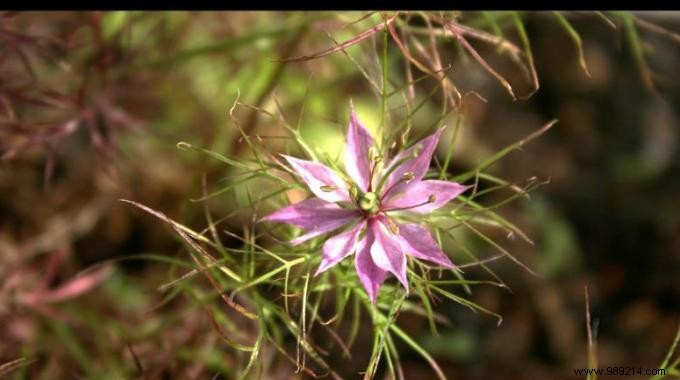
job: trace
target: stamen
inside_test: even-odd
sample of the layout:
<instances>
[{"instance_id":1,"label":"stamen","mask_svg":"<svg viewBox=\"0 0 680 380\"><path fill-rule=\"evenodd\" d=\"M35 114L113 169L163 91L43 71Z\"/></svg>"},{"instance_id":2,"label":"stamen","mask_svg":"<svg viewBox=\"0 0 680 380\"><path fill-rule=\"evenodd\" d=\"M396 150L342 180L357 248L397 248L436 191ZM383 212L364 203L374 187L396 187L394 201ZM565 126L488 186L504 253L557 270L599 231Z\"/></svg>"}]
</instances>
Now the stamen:
<instances>
[{"instance_id":1,"label":"stamen","mask_svg":"<svg viewBox=\"0 0 680 380\"><path fill-rule=\"evenodd\" d=\"M382 161L383 157L375 146L371 146L368 151L369 160L372 164L370 168L368 186L368 190L370 191L374 190L372 188L374 174L377 172L377 167Z\"/></svg>"},{"instance_id":2,"label":"stamen","mask_svg":"<svg viewBox=\"0 0 680 380\"><path fill-rule=\"evenodd\" d=\"M401 180L408 184L409 182L415 178L415 174L411 171L409 171L402 174Z\"/></svg>"},{"instance_id":3,"label":"stamen","mask_svg":"<svg viewBox=\"0 0 680 380\"><path fill-rule=\"evenodd\" d=\"M349 190L349 192L351 199L357 199L358 197L358 190L356 186L352 185Z\"/></svg>"},{"instance_id":4,"label":"stamen","mask_svg":"<svg viewBox=\"0 0 680 380\"><path fill-rule=\"evenodd\" d=\"M397 208L389 209L384 210L385 212L398 211L411 209L423 206L428 204L433 203L436 201L436 197L434 194L430 194L428 197L427 201L415 205Z\"/></svg>"},{"instance_id":5,"label":"stamen","mask_svg":"<svg viewBox=\"0 0 680 380\"><path fill-rule=\"evenodd\" d=\"M388 226L391 231L394 235L399 235L399 230L397 225L392 219L388 218L386 218Z\"/></svg>"},{"instance_id":6,"label":"stamen","mask_svg":"<svg viewBox=\"0 0 680 380\"><path fill-rule=\"evenodd\" d=\"M387 192L380 192L380 191L384 185L390 175L396 170L404 163L412 159L411 157L407 156L401 159L395 163L388 167L385 173L383 173L382 177L376 189L375 189L377 193L381 193L384 194Z\"/></svg>"},{"instance_id":7,"label":"stamen","mask_svg":"<svg viewBox=\"0 0 680 380\"><path fill-rule=\"evenodd\" d=\"M321 191L326 192L331 192L336 190L339 188L336 186L325 185L320 187Z\"/></svg>"},{"instance_id":8,"label":"stamen","mask_svg":"<svg viewBox=\"0 0 680 380\"><path fill-rule=\"evenodd\" d=\"M415 174L411 171L408 171L403 173L399 181L398 181L391 185L388 189L383 192L382 191L381 201L383 201L386 194L387 194L395 187L402 182L407 184L412 180L415 178Z\"/></svg>"},{"instance_id":9,"label":"stamen","mask_svg":"<svg viewBox=\"0 0 680 380\"><path fill-rule=\"evenodd\" d=\"M374 146L373 146L368 149L368 157L370 161L376 161L379 157L380 156L378 151L376 147Z\"/></svg>"}]
</instances>

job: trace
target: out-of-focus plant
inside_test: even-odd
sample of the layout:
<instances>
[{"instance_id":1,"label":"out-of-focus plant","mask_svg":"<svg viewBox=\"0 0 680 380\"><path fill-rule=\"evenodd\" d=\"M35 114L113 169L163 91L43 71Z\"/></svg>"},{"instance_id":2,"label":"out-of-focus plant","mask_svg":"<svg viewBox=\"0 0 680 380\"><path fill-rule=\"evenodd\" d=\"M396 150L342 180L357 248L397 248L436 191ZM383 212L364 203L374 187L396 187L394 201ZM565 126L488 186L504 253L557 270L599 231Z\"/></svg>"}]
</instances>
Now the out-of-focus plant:
<instances>
[{"instance_id":1,"label":"out-of-focus plant","mask_svg":"<svg viewBox=\"0 0 680 380\"><path fill-rule=\"evenodd\" d=\"M131 87L145 88L144 78L135 71L120 72L134 63L138 52L126 45L125 40L127 36L125 28L112 28L111 17L105 18L103 13L81 13L78 18L63 17L63 24L58 28L54 22L48 23L45 30L28 33L16 32L14 24L21 23L17 14L6 15L0 28L0 37L3 41L4 53L0 62L0 74L3 79L0 92L3 114L0 124L2 128L2 159L9 160L35 147L41 147L48 153L45 178L50 179L56 153L63 140L81 130L85 130L93 147L105 160L111 160L118 149L117 140L121 130L140 128L144 123L126 110L128 104L138 104L143 98L130 91ZM50 15L42 14L44 18L50 20Z\"/></svg>"},{"instance_id":2,"label":"out-of-focus plant","mask_svg":"<svg viewBox=\"0 0 680 380\"><path fill-rule=\"evenodd\" d=\"M534 14L515 12L370 12L350 21L344 13L287 14L275 25L256 24L248 33L210 44L185 46L184 31L190 29L191 17L158 15L145 12L119 13L84 13L44 16L52 21L37 29L22 24L21 15L4 13L0 25L0 148L5 162L14 162L40 146L46 152L45 179L51 178L60 146L86 135L97 156L115 164L128 132L149 133L148 115L158 124L176 126L166 115L183 116L173 105L160 105L160 93L174 93L178 105L201 95L202 107L223 109L227 103L218 94L239 94L228 113L231 129L214 128L212 117L191 121L191 126L207 124L205 137L184 129L178 148L202 153L214 162L199 186L206 226L202 229L181 223L137 198L128 202L164 221L188 249L188 259L149 254L134 258L167 264L170 279L158 288L162 300L156 307L174 306L180 311L163 320L149 317L130 334L139 341L151 335L177 352L160 352L151 366L139 359L132 344L126 342L130 358L113 376L134 372L141 376L163 373L179 357L189 363L177 373L196 376L209 370L243 379L275 371L281 357L307 375L341 377L335 366L351 356L357 344L373 344L364 371L365 378L374 378L382 368L394 378L403 378L399 347L409 347L429 363L440 379L445 374L429 353L398 322L399 315L410 314L427 319L432 332L450 320L436 308L441 302L452 302L502 320L501 316L469 299L475 286L509 287L487 264L506 257L531 274L535 272L504 248L501 239L518 237L531 245L531 238L498 211L508 203L525 197L542 182L534 177L518 184L495 175L490 169L500 160L552 128L554 121L476 163L454 163L454 152L461 149L469 102L485 101L484 90L469 86L457 65L457 55L470 59L514 99L530 98L540 87L526 19ZM350 91L381 149L371 153L376 162L412 152L424 136L437 133L437 141L418 170L425 182L466 184L472 190L422 219L433 237L425 243L443 248L439 263L454 262L461 271L441 270L411 259L398 271L404 288L389 280L368 297L349 259L314 277L327 237L315 236L294 248L282 241L300 235L298 227L255 222L265 215L306 199L308 190L330 194L337 190L329 183L314 191L278 159L280 151L338 170L349 161L338 156L345 119L347 99ZM107 276L120 293L139 293L136 288L127 288L120 276L104 268L54 286L51 274L37 284L30 280L36 273L23 261L12 275L0 280L1 295L16 294L21 311L51 318L62 314L48 305L86 293ZM652 89L654 83L637 27L653 30L674 39L678 37L629 13L593 13L583 17L596 17L625 32L645 83ZM554 19L574 43L576 60L586 75L589 71L580 34L570 22L572 14L556 12L541 14ZM96 369L67 329L52 326L58 338L63 338L84 372L94 376ZM330 48L319 48L312 32L319 24L332 25L342 23L340 43L328 33ZM217 55L228 58L213 65L234 66L222 77L193 63ZM164 87L166 75L175 69L191 78L191 86ZM358 192L350 198L366 213L377 207L372 198ZM28 365L30 359L17 359L0 365L0 375ZM97 332L101 340L130 326L113 323ZM509 59L523 78L497 68L497 59ZM363 77L365 89L376 97L371 102L354 88L354 77ZM162 159L140 155L133 158L140 165L158 164ZM494 256L481 257L475 248L484 245L498 251ZM344 87L340 97L318 95L321 91ZM427 191L419 195L427 205L439 201ZM315 123L334 138L309 131ZM313 75L297 69L318 63ZM282 97L278 90L283 82L291 87ZM159 106L166 106L164 118L154 112ZM219 218L210 206L221 202ZM224 172L228 175L215 183L212 176ZM204 314L208 330L196 321ZM396 236L400 227L386 223ZM343 53L346 61L328 58ZM296 56L298 50L319 52ZM410 180L407 170L398 180ZM122 361L109 355L106 362ZM284 81L289 73L294 84ZM241 15L247 24L252 16ZM189 174L181 181L193 182ZM88 323L98 327L95 317Z\"/></svg>"},{"instance_id":3,"label":"out-of-focus plant","mask_svg":"<svg viewBox=\"0 0 680 380\"><path fill-rule=\"evenodd\" d=\"M648 375L650 371L654 374L648 379L653 380L660 380L670 378L676 378L680 377L680 354L676 355L677 348L680 341L680 324L666 354L657 368L645 368L644 372L642 367L629 366L613 367L622 370L616 372L620 375ZM605 375L610 375L612 371L612 367L609 367L607 372L600 368L598 364L597 333L597 325L592 322L592 317L590 309L590 302L587 286L584 291L585 297L585 314L587 345L587 369L589 370L586 376L586 380L597 380L598 371Z\"/></svg>"}]
</instances>

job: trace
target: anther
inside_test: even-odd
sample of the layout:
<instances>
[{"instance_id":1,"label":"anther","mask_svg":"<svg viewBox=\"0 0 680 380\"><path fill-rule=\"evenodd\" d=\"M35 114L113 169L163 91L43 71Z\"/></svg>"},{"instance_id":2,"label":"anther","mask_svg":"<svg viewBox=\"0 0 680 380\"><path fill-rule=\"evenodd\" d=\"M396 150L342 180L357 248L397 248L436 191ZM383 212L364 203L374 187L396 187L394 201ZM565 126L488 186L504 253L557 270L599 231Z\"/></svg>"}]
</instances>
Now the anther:
<instances>
[{"instance_id":1,"label":"anther","mask_svg":"<svg viewBox=\"0 0 680 380\"><path fill-rule=\"evenodd\" d=\"M368 157L370 161L376 161L380 155L376 147L374 146L373 146L368 149Z\"/></svg>"},{"instance_id":2,"label":"anther","mask_svg":"<svg viewBox=\"0 0 680 380\"><path fill-rule=\"evenodd\" d=\"M351 199L356 199L358 196L358 190L356 186L351 186L349 190L349 192Z\"/></svg>"},{"instance_id":3,"label":"anther","mask_svg":"<svg viewBox=\"0 0 680 380\"><path fill-rule=\"evenodd\" d=\"M399 230L397 225L396 224L392 219L388 218L386 218L388 226L391 231L394 235L399 235Z\"/></svg>"},{"instance_id":4,"label":"anther","mask_svg":"<svg viewBox=\"0 0 680 380\"><path fill-rule=\"evenodd\" d=\"M386 212L397 211L407 210L412 209L423 206L428 204L433 203L436 201L436 197L434 194L430 194L428 197L427 201L415 205L397 208L389 209L385 210Z\"/></svg>"},{"instance_id":5,"label":"anther","mask_svg":"<svg viewBox=\"0 0 680 380\"><path fill-rule=\"evenodd\" d=\"M406 171L408 172L404 172L401 177L401 180L408 184L409 182L415 178L415 174L411 171Z\"/></svg>"}]
</instances>

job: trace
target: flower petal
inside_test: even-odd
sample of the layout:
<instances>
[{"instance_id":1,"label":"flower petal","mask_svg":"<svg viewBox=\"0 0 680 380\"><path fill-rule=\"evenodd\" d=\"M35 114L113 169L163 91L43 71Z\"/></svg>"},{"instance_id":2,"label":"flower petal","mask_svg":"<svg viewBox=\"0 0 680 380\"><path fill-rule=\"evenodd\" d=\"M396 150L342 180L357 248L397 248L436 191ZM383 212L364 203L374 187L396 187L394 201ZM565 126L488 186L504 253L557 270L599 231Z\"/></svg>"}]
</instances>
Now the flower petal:
<instances>
[{"instance_id":1,"label":"flower petal","mask_svg":"<svg viewBox=\"0 0 680 380\"><path fill-rule=\"evenodd\" d=\"M329 202L350 201L346 183L331 169L322 164L316 162L298 159L287 155L282 155L307 185L312 193L314 193L317 197Z\"/></svg>"},{"instance_id":2,"label":"flower petal","mask_svg":"<svg viewBox=\"0 0 680 380\"><path fill-rule=\"evenodd\" d=\"M364 192L368 191L370 176L370 168L369 149L374 145L374 141L369 132L358 119L352 103L350 101L350 116L345 149L345 169L347 173L355 182L360 188Z\"/></svg>"},{"instance_id":3,"label":"flower petal","mask_svg":"<svg viewBox=\"0 0 680 380\"><path fill-rule=\"evenodd\" d=\"M393 158L389 165L386 166L386 172L391 170L396 164L396 169L392 171L387 180L383 192L385 198L392 192L399 192L399 188L408 185L404 182L398 184L406 173L412 173L413 176L409 183L421 180L429 169L431 159L439 141L440 136L443 131L443 127L410 148L400 153Z\"/></svg>"},{"instance_id":4,"label":"flower petal","mask_svg":"<svg viewBox=\"0 0 680 380\"><path fill-rule=\"evenodd\" d=\"M348 221L336 220L334 222L326 224L319 228L307 231L306 233L288 242L291 246L295 246L300 244L313 238L337 229L345 225ZM349 220L351 222L354 218Z\"/></svg>"},{"instance_id":5,"label":"flower petal","mask_svg":"<svg viewBox=\"0 0 680 380\"><path fill-rule=\"evenodd\" d=\"M336 229L360 217L361 213L357 210L345 209L340 207L334 203L330 203L318 198L310 198L310 199L294 204L276 211L264 217L259 221L269 221L280 222L297 226L307 230L307 233L289 242L291 245L296 245L317 236Z\"/></svg>"},{"instance_id":6,"label":"flower petal","mask_svg":"<svg viewBox=\"0 0 680 380\"><path fill-rule=\"evenodd\" d=\"M316 275L321 273L340 262L343 259L354 252L360 232L365 225L365 222L361 222L349 230L333 237L327 240L324 244L322 250L322 261L315 274Z\"/></svg>"},{"instance_id":7,"label":"flower petal","mask_svg":"<svg viewBox=\"0 0 680 380\"><path fill-rule=\"evenodd\" d=\"M401 209L418 205L422 205L414 208L409 208L408 211L419 213L428 213L441 207L471 187L452 182L436 180L427 180L425 181L411 182L398 187L397 191L391 191L388 198L383 202L383 208L388 211L391 209ZM435 200L430 202L432 196Z\"/></svg>"},{"instance_id":8,"label":"flower petal","mask_svg":"<svg viewBox=\"0 0 680 380\"><path fill-rule=\"evenodd\" d=\"M408 283L406 275L406 257L403 252L397 235L391 233L383 223L377 219L370 222L369 228L371 228L374 236L375 241L371 247L370 252L374 263L380 268L394 274L408 292Z\"/></svg>"},{"instance_id":9,"label":"flower petal","mask_svg":"<svg viewBox=\"0 0 680 380\"><path fill-rule=\"evenodd\" d=\"M33 291L24 297L24 301L30 304L39 303L47 303L63 301L77 297L92 290L110 275L112 267L108 266L104 266L87 274L82 275L70 280L64 284L53 290Z\"/></svg>"},{"instance_id":10,"label":"flower petal","mask_svg":"<svg viewBox=\"0 0 680 380\"><path fill-rule=\"evenodd\" d=\"M401 239L402 247L405 253L420 259L430 261L450 269L455 269L454 265L448 257L440 248L427 229L420 225L416 224L401 224L398 226Z\"/></svg>"},{"instance_id":11,"label":"flower petal","mask_svg":"<svg viewBox=\"0 0 680 380\"><path fill-rule=\"evenodd\" d=\"M278 210L260 219L260 222L267 221L280 222L293 225L307 229L313 229L320 228L327 224L337 220L342 220L341 224L360 216L360 212L356 210L342 208L336 204L317 198L311 198L306 200L296 203Z\"/></svg>"},{"instance_id":12,"label":"flower petal","mask_svg":"<svg viewBox=\"0 0 680 380\"><path fill-rule=\"evenodd\" d=\"M355 266L359 279L367 293L371 302L375 304L380 287L387 275L387 272L378 267L373 261L370 251L372 246L374 243L374 237L370 227L366 232L366 236L358 242L355 257Z\"/></svg>"}]
</instances>

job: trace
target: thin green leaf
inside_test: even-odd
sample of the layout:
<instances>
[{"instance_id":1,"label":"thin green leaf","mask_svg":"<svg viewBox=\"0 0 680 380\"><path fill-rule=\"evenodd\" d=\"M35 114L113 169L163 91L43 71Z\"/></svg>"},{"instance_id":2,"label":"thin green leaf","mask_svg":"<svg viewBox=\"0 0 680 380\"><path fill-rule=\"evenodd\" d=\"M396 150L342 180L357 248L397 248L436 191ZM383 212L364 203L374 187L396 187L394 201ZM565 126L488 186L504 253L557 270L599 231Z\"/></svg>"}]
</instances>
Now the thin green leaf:
<instances>
[{"instance_id":1,"label":"thin green leaf","mask_svg":"<svg viewBox=\"0 0 680 380\"><path fill-rule=\"evenodd\" d=\"M558 20L561 25L569 35L575 44L578 52L579 64L589 78L591 76L586 63L581 38L579 34L567 19L558 11L554 11L553 13Z\"/></svg>"},{"instance_id":2,"label":"thin green leaf","mask_svg":"<svg viewBox=\"0 0 680 380\"><path fill-rule=\"evenodd\" d=\"M526 144L546 132L555 125L557 121L556 119L551 121L536 131L533 132L526 137L502 149L490 157L486 159L475 168L467 172L461 174L451 179L456 182L464 182L475 176L477 172L481 172L485 170L502 158L513 151L520 149Z\"/></svg>"}]
</instances>

